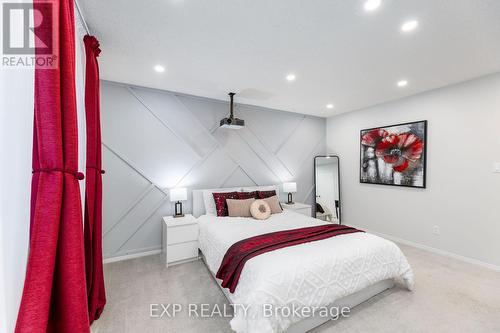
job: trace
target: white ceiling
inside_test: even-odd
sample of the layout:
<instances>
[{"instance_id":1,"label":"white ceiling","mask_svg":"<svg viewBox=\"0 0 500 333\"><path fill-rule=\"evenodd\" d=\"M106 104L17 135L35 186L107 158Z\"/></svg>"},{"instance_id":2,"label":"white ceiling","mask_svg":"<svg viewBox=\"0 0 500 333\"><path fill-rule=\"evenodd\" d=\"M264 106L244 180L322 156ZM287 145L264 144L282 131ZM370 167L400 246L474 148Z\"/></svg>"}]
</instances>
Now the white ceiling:
<instances>
[{"instance_id":1,"label":"white ceiling","mask_svg":"<svg viewBox=\"0 0 500 333\"><path fill-rule=\"evenodd\" d=\"M236 102L320 116L328 116L358 109L495 72L500 71L500 0L383 0L379 9L373 12L365 12L362 0L245 0L148 0L138 1L102 0L79 0L83 13L92 32L100 39L102 52L100 57L101 75L103 79L225 100L229 91L237 91ZM420 24L416 32L402 33L399 26L408 19L418 19ZM166 71L160 74L152 70L155 64L164 64ZM409 85L404 88L397 88L396 81L407 78ZM295 82L288 82L284 76L293 72L296 76ZM324 106L330 102L336 105L331 111Z\"/></svg>"}]
</instances>

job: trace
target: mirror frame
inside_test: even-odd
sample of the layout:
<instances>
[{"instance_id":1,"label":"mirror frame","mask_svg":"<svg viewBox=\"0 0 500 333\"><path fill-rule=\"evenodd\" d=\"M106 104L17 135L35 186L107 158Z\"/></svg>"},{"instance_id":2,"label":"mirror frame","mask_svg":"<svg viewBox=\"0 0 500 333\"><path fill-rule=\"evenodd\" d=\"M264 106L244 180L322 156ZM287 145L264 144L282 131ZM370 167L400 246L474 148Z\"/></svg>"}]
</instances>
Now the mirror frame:
<instances>
[{"instance_id":1,"label":"mirror frame","mask_svg":"<svg viewBox=\"0 0 500 333\"><path fill-rule=\"evenodd\" d=\"M312 217L316 218L316 199L317 195L316 178L316 159L320 157L325 158L335 158L337 159L338 167L337 182L338 180L339 208L339 225L342 225L342 208L341 191L340 170L340 160L339 156L335 155L318 155L314 157L314 165L313 169L314 175L314 205L313 212L314 216Z\"/></svg>"}]
</instances>

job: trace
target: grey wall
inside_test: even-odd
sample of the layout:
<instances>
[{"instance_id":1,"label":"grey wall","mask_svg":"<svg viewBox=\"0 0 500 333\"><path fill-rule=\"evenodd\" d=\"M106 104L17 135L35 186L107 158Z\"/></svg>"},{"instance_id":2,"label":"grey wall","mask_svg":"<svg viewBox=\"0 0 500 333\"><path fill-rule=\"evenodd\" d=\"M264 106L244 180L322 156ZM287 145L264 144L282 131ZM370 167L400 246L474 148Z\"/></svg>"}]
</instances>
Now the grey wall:
<instances>
[{"instance_id":1,"label":"grey wall","mask_svg":"<svg viewBox=\"0 0 500 333\"><path fill-rule=\"evenodd\" d=\"M190 189L277 184L287 181L297 181L296 201L312 203L313 197L313 156L326 153L326 119L242 105L236 106L236 115L246 121L246 128L237 131L218 128L218 121L228 114L228 103L149 89L134 87L103 81L101 89L103 153L103 162L105 171L103 187L103 247L104 257L108 258L152 250L161 248L161 217L172 214L173 206L168 199L168 187L186 187ZM186 211L191 212L190 198L184 205Z\"/></svg>"},{"instance_id":2,"label":"grey wall","mask_svg":"<svg viewBox=\"0 0 500 333\"><path fill-rule=\"evenodd\" d=\"M491 76L359 111L329 118L327 122L327 142L329 151L340 156L343 210L344 222L421 245L483 262L500 268L500 208L500 173L493 173L493 162L500 162L500 74ZM415 189L359 183L359 131L362 129L424 119L428 119L427 189ZM433 234L434 225L439 227L440 235Z\"/></svg>"}]
</instances>

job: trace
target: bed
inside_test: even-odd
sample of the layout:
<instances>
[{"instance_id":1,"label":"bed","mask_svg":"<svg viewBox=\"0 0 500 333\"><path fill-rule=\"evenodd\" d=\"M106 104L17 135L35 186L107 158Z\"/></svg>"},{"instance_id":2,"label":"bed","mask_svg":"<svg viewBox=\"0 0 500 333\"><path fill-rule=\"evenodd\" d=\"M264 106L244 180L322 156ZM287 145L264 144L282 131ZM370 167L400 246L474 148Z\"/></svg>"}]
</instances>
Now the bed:
<instances>
[{"instance_id":1,"label":"bed","mask_svg":"<svg viewBox=\"0 0 500 333\"><path fill-rule=\"evenodd\" d=\"M398 280L410 290L413 286L413 273L405 257L397 245L392 242L371 234L358 232L288 247L262 254L249 260L245 265L234 293L229 293L227 289L220 287L230 303L247 307L246 313L242 306L234 306L234 316L230 323L233 331L250 333L281 332L294 333L305 332L329 320L323 313L312 316L304 316L289 314L285 311L274 311L288 307L293 310L302 307L323 309L347 306L353 307L394 285L394 281ZM205 263L219 286L221 281L214 277L226 252L231 245L245 238L276 231L319 225L330 223L285 210L279 214L274 214L265 221L236 217L219 217L205 214L203 190L194 190L193 195L193 215L199 219L199 246ZM263 309L265 303L267 307L267 315ZM273 315L269 316L270 307L273 311Z\"/></svg>"}]
</instances>

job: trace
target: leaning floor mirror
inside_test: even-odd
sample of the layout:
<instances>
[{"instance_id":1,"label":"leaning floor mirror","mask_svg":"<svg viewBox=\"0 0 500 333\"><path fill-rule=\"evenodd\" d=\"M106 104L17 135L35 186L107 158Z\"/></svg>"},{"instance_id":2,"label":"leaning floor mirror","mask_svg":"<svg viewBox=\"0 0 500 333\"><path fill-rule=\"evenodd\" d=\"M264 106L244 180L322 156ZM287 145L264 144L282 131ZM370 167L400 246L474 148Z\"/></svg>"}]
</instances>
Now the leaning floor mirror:
<instances>
[{"instance_id":1,"label":"leaning floor mirror","mask_svg":"<svg viewBox=\"0 0 500 333\"><path fill-rule=\"evenodd\" d=\"M340 177L339 160L338 156L316 156L314 160L315 200L315 217L322 220L334 223L341 224L340 185Z\"/></svg>"}]
</instances>

